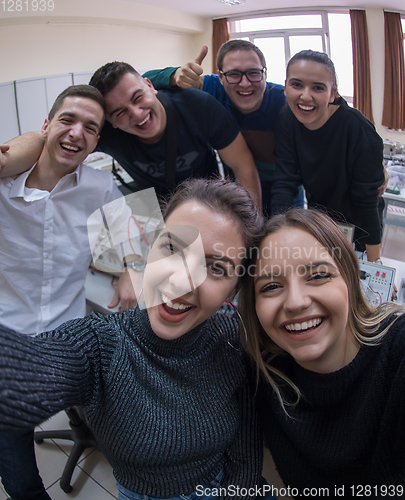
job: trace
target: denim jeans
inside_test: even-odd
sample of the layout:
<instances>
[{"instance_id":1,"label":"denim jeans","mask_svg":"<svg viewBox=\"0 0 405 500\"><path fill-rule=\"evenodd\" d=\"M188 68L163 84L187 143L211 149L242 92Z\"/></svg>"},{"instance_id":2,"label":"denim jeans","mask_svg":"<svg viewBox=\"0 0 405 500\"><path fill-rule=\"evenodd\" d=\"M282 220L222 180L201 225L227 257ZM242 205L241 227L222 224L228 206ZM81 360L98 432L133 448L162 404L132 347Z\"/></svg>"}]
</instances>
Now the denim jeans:
<instances>
[{"instance_id":1,"label":"denim jeans","mask_svg":"<svg viewBox=\"0 0 405 500\"><path fill-rule=\"evenodd\" d=\"M51 500L45 489L37 467L34 448L34 430L21 433L0 433L0 474L4 488L9 496L14 500Z\"/></svg>"},{"instance_id":2,"label":"denim jeans","mask_svg":"<svg viewBox=\"0 0 405 500\"><path fill-rule=\"evenodd\" d=\"M209 494L202 495L196 490L188 495L179 494L178 496L162 498L153 497L136 493L126 489L121 485L117 481L118 495L118 500L195 500L204 500L208 499L213 500L219 497L210 494L206 491L212 488L220 488L221 482L223 475L223 469L218 475L217 475L215 479L208 484L200 488Z\"/></svg>"}]
</instances>

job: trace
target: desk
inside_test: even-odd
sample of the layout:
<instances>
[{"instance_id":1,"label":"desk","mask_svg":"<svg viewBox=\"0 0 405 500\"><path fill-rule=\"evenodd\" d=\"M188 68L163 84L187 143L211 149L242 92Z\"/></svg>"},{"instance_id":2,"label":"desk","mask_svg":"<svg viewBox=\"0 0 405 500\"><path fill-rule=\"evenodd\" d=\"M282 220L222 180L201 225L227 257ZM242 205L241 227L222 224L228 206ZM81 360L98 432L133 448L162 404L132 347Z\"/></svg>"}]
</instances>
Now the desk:
<instances>
[{"instance_id":1,"label":"desk","mask_svg":"<svg viewBox=\"0 0 405 500\"><path fill-rule=\"evenodd\" d=\"M391 224L400 226L405 227L405 189L404 187L399 195L388 193L384 193L383 197L386 204L383 215L383 222L387 224ZM395 207L399 207L399 209L396 213L394 209L389 209L389 206Z\"/></svg>"},{"instance_id":2,"label":"desk","mask_svg":"<svg viewBox=\"0 0 405 500\"><path fill-rule=\"evenodd\" d=\"M398 292L398 297L396 302L399 304L405 304L405 262L387 258L383 256L382 259L385 266L391 267L396 269L395 280L395 284L397 288Z\"/></svg>"}]
</instances>

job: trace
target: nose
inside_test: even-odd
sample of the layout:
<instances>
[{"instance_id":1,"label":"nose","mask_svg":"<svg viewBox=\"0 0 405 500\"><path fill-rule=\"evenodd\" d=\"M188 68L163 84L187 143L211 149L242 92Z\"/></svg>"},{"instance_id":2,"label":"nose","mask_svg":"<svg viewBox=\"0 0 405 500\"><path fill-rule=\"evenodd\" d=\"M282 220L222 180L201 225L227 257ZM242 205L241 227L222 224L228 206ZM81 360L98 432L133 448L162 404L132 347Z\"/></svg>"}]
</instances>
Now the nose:
<instances>
[{"instance_id":1,"label":"nose","mask_svg":"<svg viewBox=\"0 0 405 500\"><path fill-rule=\"evenodd\" d=\"M301 93L301 99L308 101L312 100L312 97L310 89L307 87L303 87Z\"/></svg>"},{"instance_id":2,"label":"nose","mask_svg":"<svg viewBox=\"0 0 405 500\"><path fill-rule=\"evenodd\" d=\"M139 119L141 116L143 112L141 108L138 105L132 104L128 107L128 111L130 119Z\"/></svg>"},{"instance_id":3,"label":"nose","mask_svg":"<svg viewBox=\"0 0 405 500\"><path fill-rule=\"evenodd\" d=\"M306 288L305 285L295 282L288 285L286 292L286 296L285 300L284 305L285 310L289 312L297 312L302 311L306 309L311 305L312 301L307 289Z\"/></svg>"},{"instance_id":4,"label":"nose","mask_svg":"<svg viewBox=\"0 0 405 500\"><path fill-rule=\"evenodd\" d=\"M79 139L83 134L83 125L80 123L75 123L70 127L69 134L70 138L75 139Z\"/></svg>"},{"instance_id":5,"label":"nose","mask_svg":"<svg viewBox=\"0 0 405 500\"><path fill-rule=\"evenodd\" d=\"M182 296L195 290L193 279L193 269L188 266L186 262L178 260L176 265L174 265L170 276L168 279L171 288L170 292L178 297Z\"/></svg>"},{"instance_id":6,"label":"nose","mask_svg":"<svg viewBox=\"0 0 405 500\"><path fill-rule=\"evenodd\" d=\"M250 86L251 82L248 79L246 74L243 74L242 76L241 83L240 81L239 85L244 86Z\"/></svg>"}]
</instances>

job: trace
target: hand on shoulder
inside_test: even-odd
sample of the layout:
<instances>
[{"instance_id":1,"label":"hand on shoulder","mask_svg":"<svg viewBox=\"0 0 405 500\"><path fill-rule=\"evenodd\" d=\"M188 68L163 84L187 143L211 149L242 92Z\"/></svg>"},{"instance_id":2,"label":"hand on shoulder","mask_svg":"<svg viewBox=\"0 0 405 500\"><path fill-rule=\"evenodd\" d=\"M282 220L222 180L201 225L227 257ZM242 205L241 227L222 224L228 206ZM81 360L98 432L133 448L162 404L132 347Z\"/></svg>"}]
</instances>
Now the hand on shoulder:
<instances>
[{"instance_id":1,"label":"hand on shoulder","mask_svg":"<svg viewBox=\"0 0 405 500\"><path fill-rule=\"evenodd\" d=\"M0 144L0 172L2 171L6 164L6 157L4 153L5 153L9 150L10 146L6 144Z\"/></svg>"}]
</instances>

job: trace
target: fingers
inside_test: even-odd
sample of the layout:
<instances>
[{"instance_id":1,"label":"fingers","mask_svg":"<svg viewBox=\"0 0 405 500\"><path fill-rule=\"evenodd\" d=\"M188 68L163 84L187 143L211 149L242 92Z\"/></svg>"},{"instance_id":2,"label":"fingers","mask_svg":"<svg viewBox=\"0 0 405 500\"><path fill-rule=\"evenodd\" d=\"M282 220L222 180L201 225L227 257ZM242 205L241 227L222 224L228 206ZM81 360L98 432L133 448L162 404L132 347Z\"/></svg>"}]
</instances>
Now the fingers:
<instances>
[{"instance_id":1,"label":"fingers","mask_svg":"<svg viewBox=\"0 0 405 500\"><path fill-rule=\"evenodd\" d=\"M117 307L120 303L119 312L135 307L137 303L137 300L135 295L127 296L129 297L124 297L119 295L118 291L116 291L114 297L112 301L107 307L111 309Z\"/></svg>"},{"instance_id":2,"label":"fingers","mask_svg":"<svg viewBox=\"0 0 405 500\"><path fill-rule=\"evenodd\" d=\"M10 146L5 144L0 144L0 171L5 167L6 161L5 156L4 158L3 153L5 153L9 150Z\"/></svg>"},{"instance_id":3,"label":"fingers","mask_svg":"<svg viewBox=\"0 0 405 500\"><path fill-rule=\"evenodd\" d=\"M206 56L208 52L208 47L204 45L201 50L199 55L194 61L196 64L201 66L202 63Z\"/></svg>"},{"instance_id":4,"label":"fingers","mask_svg":"<svg viewBox=\"0 0 405 500\"><path fill-rule=\"evenodd\" d=\"M378 188L379 192L379 197L381 197L384 193L388 185L388 184L390 177L388 172L384 166L384 181L382 185Z\"/></svg>"},{"instance_id":5,"label":"fingers","mask_svg":"<svg viewBox=\"0 0 405 500\"><path fill-rule=\"evenodd\" d=\"M110 308L114 308L118 305L120 301L119 290L117 289L116 288L115 293L113 299L109 305L106 307Z\"/></svg>"},{"instance_id":6,"label":"fingers","mask_svg":"<svg viewBox=\"0 0 405 500\"><path fill-rule=\"evenodd\" d=\"M121 312L134 307L138 304L137 303L136 297L135 299L121 300L121 304L119 310Z\"/></svg>"},{"instance_id":7,"label":"fingers","mask_svg":"<svg viewBox=\"0 0 405 500\"><path fill-rule=\"evenodd\" d=\"M203 73L202 62L206 56L208 51L208 46L203 46L199 54L196 59L187 63L181 67L176 70L174 77L175 83L178 87L187 88L198 87L200 77Z\"/></svg>"}]
</instances>

